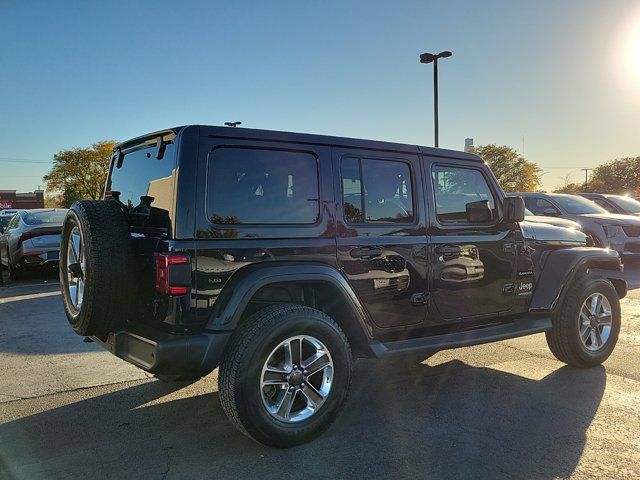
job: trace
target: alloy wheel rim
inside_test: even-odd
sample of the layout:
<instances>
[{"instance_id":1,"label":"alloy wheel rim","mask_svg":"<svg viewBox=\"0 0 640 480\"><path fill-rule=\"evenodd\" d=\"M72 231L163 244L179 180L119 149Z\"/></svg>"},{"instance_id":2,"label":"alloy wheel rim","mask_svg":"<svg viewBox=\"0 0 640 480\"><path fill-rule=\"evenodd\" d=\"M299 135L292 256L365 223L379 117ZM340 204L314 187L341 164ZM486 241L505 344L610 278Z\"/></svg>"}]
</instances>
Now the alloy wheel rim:
<instances>
[{"instance_id":1,"label":"alloy wheel rim","mask_svg":"<svg viewBox=\"0 0 640 480\"><path fill-rule=\"evenodd\" d=\"M324 344L314 337L307 335L301 335L288 338L275 347L269 355L263 366L260 379L260 394L264 406L269 414L277 420L287 423L294 423L308 419L317 412L327 399L333 383L334 371L331 354Z\"/></svg>"},{"instance_id":2,"label":"alloy wheel rim","mask_svg":"<svg viewBox=\"0 0 640 480\"><path fill-rule=\"evenodd\" d=\"M65 271L67 276L67 294L73 308L78 311L81 309L84 294L86 265L85 255L81 232L78 227L74 227L70 233L67 247Z\"/></svg>"},{"instance_id":3,"label":"alloy wheel rim","mask_svg":"<svg viewBox=\"0 0 640 480\"><path fill-rule=\"evenodd\" d=\"M610 336L612 327L612 312L610 303L605 295L601 293L593 293L583 302L578 319L579 331L580 338L583 345L586 349L592 352L596 352L602 349L606 344Z\"/></svg>"}]
</instances>

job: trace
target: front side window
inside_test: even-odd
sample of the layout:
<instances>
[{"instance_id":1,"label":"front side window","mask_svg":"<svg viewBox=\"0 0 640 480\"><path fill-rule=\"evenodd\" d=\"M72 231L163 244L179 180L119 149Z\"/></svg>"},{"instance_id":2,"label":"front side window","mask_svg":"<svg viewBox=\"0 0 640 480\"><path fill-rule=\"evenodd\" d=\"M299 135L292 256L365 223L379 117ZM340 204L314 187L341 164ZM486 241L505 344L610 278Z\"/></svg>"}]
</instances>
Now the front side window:
<instances>
[{"instance_id":1,"label":"front side window","mask_svg":"<svg viewBox=\"0 0 640 480\"><path fill-rule=\"evenodd\" d=\"M534 215L559 215L560 211L550 202L544 198L534 197L525 197L525 204L528 209L532 211Z\"/></svg>"},{"instance_id":2,"label":"front side window","mask_svg":"<svg viewBox=\"0 0 640 480\"><path fill-rule=\"evenodd\" d=\"M624 196L609 196L608 199L620 207L626 212L636 214L640 213L640 202L632 198Z\"/></svg>"},{"instance_id":3,"label":"front side window","mask_svg":"<svg viewBox=\"0 0 640 480\"><path fill-rule=\"evenodd\" d=\"M570 214L598 214L607 213L607 211L592 201L579 196L567 195L553 195L553 199Z\"/></svg>"},{"instance_id":4,"label":"front side window","mask_svg":"<svg viewBox=\"0 0 640 480\"><path fill-rule=\"evenodd\" d=\"M207 185L208 193L207 211L211 222L218 224L315 224L319 217L319 194L317 160L312 154L303 152L252 148L221 147L214 150L209 156Z\"/></svg>"},{"instance_id":5,"label":"front side window","mask_svg":"<svg viewBox=\"0 0 640 480\"><path fill-rule=\"evenodd\" d=\"M352 158L343 158L342 167L342 179L344 215L346 221L353 224L372 223L411 223L414 217L412 187L409 165L400 161Z\"/></svg>"},{"instance_id":6,"label":"front side window","mask_svg":"<svg viewBox=\"0 0 640 480\"><path fill-rule=\"evenodd\" d=\"M484 176L479 170L449 166L434 166L432 170L432 178L435 195L436 211L437 220L441 223L487 223L496 219L496 202L491 190Z\"/></svg>"}]
</instances>

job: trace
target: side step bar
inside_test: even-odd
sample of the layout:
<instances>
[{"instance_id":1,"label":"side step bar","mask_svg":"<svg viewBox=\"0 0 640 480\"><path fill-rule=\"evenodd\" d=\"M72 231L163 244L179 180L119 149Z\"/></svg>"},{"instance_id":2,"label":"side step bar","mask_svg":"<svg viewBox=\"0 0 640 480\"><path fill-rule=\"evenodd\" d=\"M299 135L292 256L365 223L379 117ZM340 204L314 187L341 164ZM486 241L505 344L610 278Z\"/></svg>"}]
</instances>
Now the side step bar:
<instances>
[{"instance_id":1,"label":"side step bar","mask_svg":"<svg viewBox=\"0 0 640 480\"><path fill-rule=\"evenodd\" d=\"M412 352L436 352L442 350L487 343L549 331L552 327L551 318L532 317L530 318L521 318L511 322L482 327L476 329L418 338L384 343L375 343L370 346L377 358Z\"/></svg>"}]
</instances>

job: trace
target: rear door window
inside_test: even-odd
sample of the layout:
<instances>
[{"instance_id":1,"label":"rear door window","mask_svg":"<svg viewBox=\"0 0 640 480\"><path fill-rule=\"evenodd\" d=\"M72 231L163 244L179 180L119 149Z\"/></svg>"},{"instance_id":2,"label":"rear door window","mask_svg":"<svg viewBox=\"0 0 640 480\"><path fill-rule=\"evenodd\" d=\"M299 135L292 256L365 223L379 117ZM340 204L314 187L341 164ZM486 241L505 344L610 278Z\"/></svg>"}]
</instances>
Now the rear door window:
<instances>
[{"instance_id":1,"label":"rear door window","mask_svg":"<svg viewBox=\"0 0 640 480\"><path fill-rule=\"evenodd\" d=\"M345 221L352 224L375 223L398 223L409 224L413 222L414 215L412 187L412 183L409 165L401 161L346 157L342 162L342 189Z\"/></svg>"},{"instance_id":2,"label":"rear door window","mask_svg":"<svg viewBox=\"0 0 640 480\"><path fill-rule=\"evenodd\" d=\"M318 168L316 157L310 153L289 150L231 147L220 147L213 150L209 157L207 179L207 213L211 222L215 224L315 224L319 218L319 201Z\"/></svg>"}]
</instances>

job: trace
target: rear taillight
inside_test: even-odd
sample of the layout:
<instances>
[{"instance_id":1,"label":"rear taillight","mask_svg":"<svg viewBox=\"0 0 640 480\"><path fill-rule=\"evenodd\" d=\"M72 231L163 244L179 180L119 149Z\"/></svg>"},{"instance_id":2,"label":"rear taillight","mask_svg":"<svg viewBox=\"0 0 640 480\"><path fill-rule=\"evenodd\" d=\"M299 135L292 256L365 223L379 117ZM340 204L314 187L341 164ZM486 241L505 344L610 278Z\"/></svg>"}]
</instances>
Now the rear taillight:
<instances>
[{"instance_id":1,"label":"rear taillight","mask_svg":"<svg viewBox=\"0 0 640 480\"><path fill-rule=\"evenodd\" d=\"M156 275L156 291L163 294L172 295L183 295L187 294L190 285L191 273L189 258L186 254L176 253L155 253Z\"/></svg>"},{"instance_id":2,"label":"rear taillight","mask_svg":"<svg viewBox=\"0 0 640 480\"><path fill-rule=\"evenodd\" d=\"M61 229L52 229L36 230L24 232L21 235L19 239L19 243L22 243L27 240L33 238L40 236L53 235L57 235L61 234Z\"/></svg>"}]
</instances>

